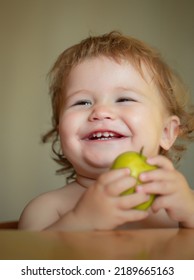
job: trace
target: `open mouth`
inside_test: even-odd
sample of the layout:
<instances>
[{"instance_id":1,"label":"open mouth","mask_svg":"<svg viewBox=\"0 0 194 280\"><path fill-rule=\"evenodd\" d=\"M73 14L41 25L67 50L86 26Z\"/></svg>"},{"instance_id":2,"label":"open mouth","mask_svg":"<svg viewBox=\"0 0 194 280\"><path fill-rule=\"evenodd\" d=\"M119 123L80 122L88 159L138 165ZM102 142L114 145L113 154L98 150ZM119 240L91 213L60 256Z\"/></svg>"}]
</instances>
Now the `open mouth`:
<instances>
[{"instance_id":1,"label":"open mouth","mask_svg":"<svg viewBox=\"0 0 194 280\"><path fill-rule=\"evenodd\" d=\"M98 140L104 141L118 139L124 138L125 136L115 132L109 131L100 132L102 131L96 131L98 132L94 132L89 135L85 138L85 140L94 141L100 141Z\"/></svg>"}]
</instances>

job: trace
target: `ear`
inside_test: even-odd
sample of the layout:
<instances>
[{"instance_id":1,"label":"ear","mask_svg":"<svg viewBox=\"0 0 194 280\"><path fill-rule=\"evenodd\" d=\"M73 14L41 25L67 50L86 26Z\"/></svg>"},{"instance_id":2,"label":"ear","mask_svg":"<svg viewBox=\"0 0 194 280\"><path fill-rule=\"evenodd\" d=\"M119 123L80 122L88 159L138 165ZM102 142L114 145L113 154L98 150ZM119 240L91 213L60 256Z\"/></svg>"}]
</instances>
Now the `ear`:
<instances>
[{"instance_id":1,"label":"ear","mask_svg":"<svg viewBox=\"0 0 194 280\"><path fill-rule=\"evenodd\" d=\"M162 148L165 150L169 150L171 146L172 146L176 139L179 133L179 129L180 121L178 117L173 115L174 116L169 116L166 120L164 126L162 135L160 143L161 148Z\"/></svg>"}]
</instances>

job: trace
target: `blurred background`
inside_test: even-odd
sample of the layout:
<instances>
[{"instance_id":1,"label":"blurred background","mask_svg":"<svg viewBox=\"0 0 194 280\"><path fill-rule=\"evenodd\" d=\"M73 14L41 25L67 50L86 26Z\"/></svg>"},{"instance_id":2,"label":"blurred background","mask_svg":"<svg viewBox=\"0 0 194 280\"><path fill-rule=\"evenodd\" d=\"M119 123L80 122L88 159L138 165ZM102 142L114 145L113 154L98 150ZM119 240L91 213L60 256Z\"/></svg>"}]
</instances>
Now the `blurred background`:
<instances>
[{"instance_id":1,"label":"blurred background","mask_svg":"<svg viewBox=\"0 0 194 280\"><path fill-rule=\"evenodd\" d=\"M0 142L0 221L18 219L25 205L34 197L43 192L63 186L65 182L64 176L54 175L58 166L51 160L51 150L49 144L42 145L40 141L41 135L50 128L51 107L48 92L48 82L46 78L47 73L58 56L64 49L78 42L91 34L96 35L116 30L143 40L160 50L166 60L182 76L194 98L194 0L188 0L49 0L0 0L0 34L1 38L0 49L0 131L1 135ZM181 163L180 168L187 178L190 184L194 188L193 164L194 144L191 144Z\"/></svg>"}]
</instances>

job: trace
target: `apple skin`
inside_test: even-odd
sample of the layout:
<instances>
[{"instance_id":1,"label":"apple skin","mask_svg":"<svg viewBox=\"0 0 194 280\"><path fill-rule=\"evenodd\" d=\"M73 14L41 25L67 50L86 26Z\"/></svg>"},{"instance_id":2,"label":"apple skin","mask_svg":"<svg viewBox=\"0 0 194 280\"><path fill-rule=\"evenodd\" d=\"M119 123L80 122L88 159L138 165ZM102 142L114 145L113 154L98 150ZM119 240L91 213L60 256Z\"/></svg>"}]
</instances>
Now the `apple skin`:
<instances>
[{"instance_id":1,"label":"apple skin","mask_svg":"<svg viewBox=\"0 0 194 280\"><path fill-rule=\"evenodd\" d=\"M158 168L157 166L148 164L146 161L147 159L142 153L141 151L140 153L134 152L125 152L118 156L113 163L111 170L112 169L129 168L130 170L130 176L131 176L137 179L137 184L133 187L121 193L121 195L128 195L134 193L135 191L136 186L140 184L144 184L139 180L139 175L144 172L154 170ZM149 200L145 202L138 205L139 206L134 207L134 209L141 210L147 210L152 204L154 200L155 196L156 195L151 194Z\"/></svg>"}]
</instances>

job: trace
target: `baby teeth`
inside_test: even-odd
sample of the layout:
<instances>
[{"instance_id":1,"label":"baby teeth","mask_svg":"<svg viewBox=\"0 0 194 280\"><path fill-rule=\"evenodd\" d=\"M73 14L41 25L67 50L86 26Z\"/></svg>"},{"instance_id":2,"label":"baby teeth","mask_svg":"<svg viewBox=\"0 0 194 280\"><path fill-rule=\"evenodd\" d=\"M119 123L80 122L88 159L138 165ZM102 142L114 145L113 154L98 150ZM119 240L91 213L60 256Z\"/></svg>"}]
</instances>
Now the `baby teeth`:
<instances>
[{"instance_id":1,"label":"baby teeth","mask_svg":"<svg viewBox=\"0 0 194 280\"><path fill-rule=\"evenodd\" d=\"M103 135L105 137L109 137L111 135L107 132L104 132Z\"/></svg>"},{"instance_id":2,"label":"baby teeth","mask_svg":"<svg viewBox=\"0 0 194 280\"><path fill-rule=\"evenodd\" d=\"M114 135L114 133L108 132L104 132L100 133L102 132L96 132L98 133L93 133L93 137L101 138L102 136L105 137L113 137Z\"/></svg>"},{"instance_id":3,"label":"baby teeth","mask_svg":"<svg viewBox=\"0 0 194 280\"><path fill-rule=\"evenodd\" d=\"M99 138L103 135L101 134L103 133L99 132L94 136Z\"/></svg>"}]
</instances>

